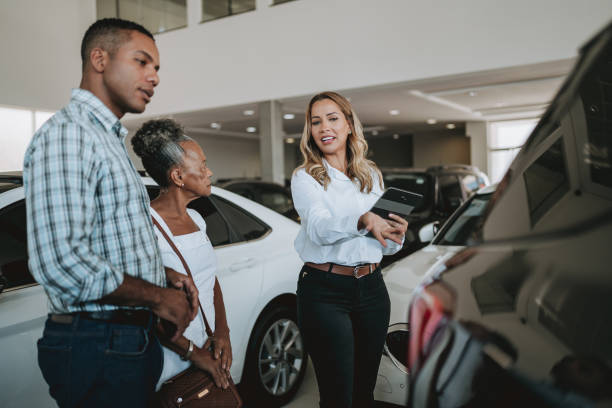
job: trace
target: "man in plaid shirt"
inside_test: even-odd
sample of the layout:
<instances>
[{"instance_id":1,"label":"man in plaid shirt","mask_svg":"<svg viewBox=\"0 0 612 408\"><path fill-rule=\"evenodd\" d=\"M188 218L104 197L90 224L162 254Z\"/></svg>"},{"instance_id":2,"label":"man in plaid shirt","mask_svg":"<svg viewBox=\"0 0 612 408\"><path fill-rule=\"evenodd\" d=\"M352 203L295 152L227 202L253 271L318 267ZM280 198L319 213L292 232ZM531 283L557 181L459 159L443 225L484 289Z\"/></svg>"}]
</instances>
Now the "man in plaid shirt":
<instances>
[{"instance_id":1,"label":"man in plaid shirt","mask_svg":"<svg viewBox=\"0 0 612 408\"><path fill-rule=\"evenodd\" d=\"M49 298L50 312L42 338L38 341L38 362L51 394L60 407L84 406L147 407L161 369L162 357L160 345L152 329L158 315L177 325L175 337L179 336L197 313L197 290L189 278L170 270L164 270L150 218L148 194L127 153L124 143L127 131L118 120L127 112L142 113L152 97L158 83L159 55L153 36L140 25L120 19L105 19L95 22L85 33L81 48L83 72L79 88L73 90L69 104L52 117L34 136L25 156L24 169L27 215L29 265L32 275L44 288ZM165 288L167 280L174 286L185 290Z\"/></svg>"}]
</instances>

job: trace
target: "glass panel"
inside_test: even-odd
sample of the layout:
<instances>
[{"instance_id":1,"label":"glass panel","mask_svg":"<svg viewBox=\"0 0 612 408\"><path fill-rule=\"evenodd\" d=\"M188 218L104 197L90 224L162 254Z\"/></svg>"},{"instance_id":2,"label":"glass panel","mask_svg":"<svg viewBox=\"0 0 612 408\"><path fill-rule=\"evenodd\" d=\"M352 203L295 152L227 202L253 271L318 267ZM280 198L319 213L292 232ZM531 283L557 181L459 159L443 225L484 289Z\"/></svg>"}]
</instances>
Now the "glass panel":
<instances>
[{"instance_id":1,"label":"glass panel","mask_svg":"<svg viewBox=\"0 0 612 408\"><path fill-rule=\"evenodd\" d=\"M218 18L240 13L247 11L255 10L255 0L202 0L202 21L204 22Z\"/></svg>"},{"instance_id":2,"label":"glass panel","mask_svg":"<svg viewBox=\"0 0 612 408\"><path fill-rule=\"evenodd\" d=\"M160 33L169 30L187 26L187 15L186 0L97 0L97 6L98 18L111 17L117 17L133 21L142 25L153 33Z\"/></svg>"},{"instance_id":3,"label":"glass panel","mask_svg":"<svg viewBox=\"0 0 612 408\"><path fill-rule=\"evenodd\" d=\"M438 177L439 193L440 198L439 203L440 211L446 214L449 214L459 207L463 201L463 193L457 177L452 175Z\"/></svg>"},{"instance_id":4,"label":"glass panel","mask_svg":"<svg viewBox=\"0 0 612 408\"><path fill-rule=\"evenodd\" d=\"M255 0L230 0L231 8L231 14L236 14L247 11L255 10Z\"/></svg>"},{"instance_id":5,"label":"glass panel","mask_svg":"<svg viewBox=\"0 0 612 408\"><path fill-rule=\"evenodd\" d=\"M476 196L471 201L469 205L463 209L462 213L455 219L444 235L439 243L441 245L468 245L473 244L479 241L477 234L479 224L483 221L483 216L488 202L492 194Z\"/></svg>"},{"instance_id":6,"label":"glass panel","mask_svg":"<svg viewBox=\"0 0 612 408\"><path fill-rule=\"evenodd\" d=\"M491 124L491 133L489 137L489 149L504 149L521 147L524 143L538 122L537 120L522 120L520 121L513 121L495 122Z\"/></svg>"},{"instance_id":7,"label":"glass panel","mask_svg":"<svg viewBox=\"0 0 612 408\"><path fill-rule=\"evenodd\" d=\"M34 113L35 123L35 132L48 120L54 115L54 112L39 111L35 111Z\"/></svg>"},{"instance_id":8,"label":"glass panel","mask_svg":"<svg viewBox=\"0 0 612 408\"><path fill-rule=\"evenodd\" d=\"M612 189L612 49L608 49L607 54L602 57L585 79L580 90L580 95L582 99L587 127L587 143L580 153L584 155L584 162L588 165L591 180L596 183Z\"/></svg>"},{"instance_id":9,"label":"glass panel","mask_svg":"<svg viewBox=\"0 0 612 408\"><path fill-rule=\"evenodd\" d=\"M506 172L512 162L520 150L520 148L516 148L512 149L492 151L489 152L490 174L490 178L492 183L496 183L500 181Z\"/></svg>"},{"instance_id":10,"label":"glass panel","mask_svg":"<svg viewBox=\"0 0 612 408\"><path fill-rule=\"evenodd\" d=\"M26 223L25 202L21 201L16 204L12 205L4 210L0 214L0 257L0 273L6 285L4 289L35 283L33 278L29 271L27 264L27 238Z\"/></svg>"},{"instance_id":11,"label":"glass panel","mask_svg":"<svg viewBox=\"0 0 612 408\"><path fill-rule=\"evenodd\" d=\"M525 172L523 176L526 188L532 226L569 190L569 188L563 150L563 141L560 137L555 143L532 164Z\"/></svg>"},{"instance_id":12,"label":"glass panel","mask_svg":"<svg viewBox=\"0 0 612 408\"><path fill-rule=\"evenodd\" d=\"M216 205L230 223L233 228L240 236L241 240L246 241L258 238L264 235L270 228L245 211L218 197L215 197L214 201Z\"/></svg>"}]
</instances>

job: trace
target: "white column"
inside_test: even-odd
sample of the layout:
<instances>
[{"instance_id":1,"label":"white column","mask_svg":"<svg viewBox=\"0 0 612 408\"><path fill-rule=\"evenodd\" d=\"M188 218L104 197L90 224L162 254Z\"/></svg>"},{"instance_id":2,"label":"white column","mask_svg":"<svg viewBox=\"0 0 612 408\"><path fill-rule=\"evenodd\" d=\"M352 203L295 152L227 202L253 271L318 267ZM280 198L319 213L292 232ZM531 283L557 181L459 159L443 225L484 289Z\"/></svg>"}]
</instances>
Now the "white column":
<instances>
[{"instance_id":1,"label":"white column","mask_svg":"<svg viewBox=\"0 0 612 408\"><path fill-rule=\"evenodd\" d=\"M470 139L470 159L471 165L476 166L482 171L489 174L488 155L488 141L487 136L489 127L487 122L466 122L466 134Z\"/></svg>"},{"instance_id":2,"label":"white column","mask_svg":"<svg viewBox=\"0 0 612 408\"><path fill-rule=\"evenodd\" d=\"M284 133L282 125L282 110L280 102L276 101L267 101L259 104L258 108L259 112L259 128L258 130L260 141L261 175L263 180L268 181L272 181L280 184L284 184Z\"/></svg>"}]
</instances>

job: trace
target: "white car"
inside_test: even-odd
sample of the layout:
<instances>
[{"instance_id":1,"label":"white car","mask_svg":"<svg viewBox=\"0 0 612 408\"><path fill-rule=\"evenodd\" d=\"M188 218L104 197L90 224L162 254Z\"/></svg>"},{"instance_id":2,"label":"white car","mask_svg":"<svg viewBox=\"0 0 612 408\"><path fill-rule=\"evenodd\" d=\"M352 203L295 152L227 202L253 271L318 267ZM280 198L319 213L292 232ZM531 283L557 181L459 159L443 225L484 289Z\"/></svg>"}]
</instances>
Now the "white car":
<instances>
[{"instance_id":1,"label":"white car","mask_svg":"<svg viewBox=\"0 0 612 408\"><path fill-rule=\"evenodd\" d=\"M296 294L297 276L302 264L292 245L299 229L298 224L263 206L230 192L213 187L211 197L195 200L190 205L202 214L207 224L207 232L215 249L218 262L217 274L223 291L234 357L231 373L235 382L239 383L245 400L254 402L259 406L279 406L288 402L296 392L305 374L307 362L303 344L296 322ZM34 281L27 268L26 220L24 196L21 175L0 175L0 293L0 357L0 393L3 407L55 407L38 367L36 342L41 335L48 311L46 295L42 287ZM156 195L158 188L151 179L145 177L144 181L152 197Z\"/></svg>"},{"instance_id":2,"label":"white car","mask_svg":"<svg viewBox=\"0 0 612 408\"><path fill-rule=\"evenodd\" d=\"M380 365L375 393L376 400L404 406L408 400L409 380L406 365L406 343L409 332L406 325L408 309L415 288L423 284L455 254L467 246L478 241L474 234L483 218L486 207L497 186L492 184L479 190L457 209L439 231L434 235L437 224L433 222L422 227L419 232L421 242L431 242L429 245L382 270L391 301L390 325L384 353Z\"/></svg>"}]
</instances>

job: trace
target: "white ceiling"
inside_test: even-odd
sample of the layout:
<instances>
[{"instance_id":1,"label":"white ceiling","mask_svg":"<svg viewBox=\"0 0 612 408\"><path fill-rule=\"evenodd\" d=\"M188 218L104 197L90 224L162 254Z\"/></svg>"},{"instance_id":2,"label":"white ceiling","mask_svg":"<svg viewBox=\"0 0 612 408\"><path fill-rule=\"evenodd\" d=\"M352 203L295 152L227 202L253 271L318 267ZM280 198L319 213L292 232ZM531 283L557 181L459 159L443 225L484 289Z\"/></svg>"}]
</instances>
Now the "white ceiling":
<instances>
[{"instance_id":1,"label":"white ceiling","mask_svg":"<svg viewBox=\"0 0 612 408\"><path fill-rule=\"evenodd\" d=\"M494 121L537 117L541 115L554 96L573 65L574 58L528 66L522 66L436 78L357 89L340 90L341 94L349 98L364 126L367 137L372 137L372 131L379 136L437 131L446 131L446 124L453 123L457 129L463 129L466 121ZM221 137L237 137L258 139L257 133L247 133L246 128L250 126L258 127L258 102L247 104L174 114L173 118L182 123L188 133L217 135ZM304 123L304 111L312 95L280 99L283 112L296 114L294 119L283 120L286 137L295 137L301 133ZM146 117L124 123L129 129L136 130ZM437 121L434 125L427 124L426 120L431 118ZM244 110L252 110L253 114L249 117L244 114ZM220 129L211 128L212 122L220 124ZM390 110L398 110L399 114L391 115Z\"/></svg>"}]
</instances>

